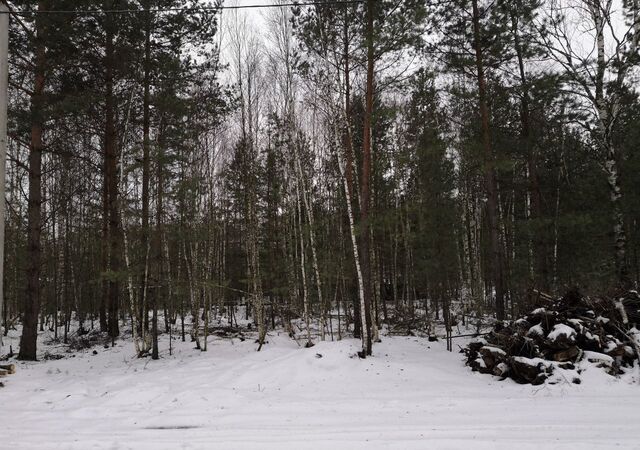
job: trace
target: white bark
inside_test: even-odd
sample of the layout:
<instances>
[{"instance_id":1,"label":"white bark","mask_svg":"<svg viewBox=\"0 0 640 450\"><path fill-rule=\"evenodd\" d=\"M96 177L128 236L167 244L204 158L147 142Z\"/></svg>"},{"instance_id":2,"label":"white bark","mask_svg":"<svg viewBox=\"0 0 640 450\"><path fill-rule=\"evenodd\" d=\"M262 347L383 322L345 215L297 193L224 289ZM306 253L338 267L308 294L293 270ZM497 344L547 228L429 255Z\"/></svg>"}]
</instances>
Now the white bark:
<instances>
[{"instance_id":1,"label":"white bark","mask_svg":"<svg viewBox=\"0 0 640 450\"><path fill-rule=\"evenodd\" d=\"M353 215L351 195L346 176L345 163L339 150L341 148L340 141L340 132L338 127L334 124L334 130L337 148L337 158L345 193L345 198L349 223L350 233L353 249L358 284L358 288L360 303L361 335L363 347L365 351L368 339L368 333L366 323L366 313L364 301L364 287L363 276L361 268L355 228L354 213Z\"/></svg>"},{"instance_id":2,"label":"white bark","mask_svg":"<svg viewBox=\"0 0 640 450\"><path fill-rule=\"evenodd\" d=\"M307 335L307 345L311 346L312 344L310 328L310 316L308 296L306 277L306 258L304 240L304 235L302 225L302 214L300 200L299 180L297 178L295 182L296 196L296 202L297 218L300 246L300 269L303 292L303 303L304 313Z\"/></svg>"},{"instance_id":3,"label":"white bark","mask_svg":"<svg viewBox=\"0 0 640 450\"><path fill-rule=\"evenodd\" d=\"M130 300L129 304L132 327L132 337L134 344L136 355L140 356L149 349L144 338L144 326L141 321L142 341L139 340L137 334L136 320L137 316L136 311L135 292L133 284L133 277L131 269L127 228L123 220L122 227L125 265L128 273L127 282L127 286ZM126 140L128 136L129 122L133 102L134 90L132 90L127 110L127 115L122 143L122 161L124 162L125 158L124 151L126 147ZM124 177L125 170L121 169L119 176L119 186L125 186ZM126 193L118 196L120 200L120 209L125 210L124 206L126 198Z\"/></svg>"},{"instance_id":4,"label":"white bark","mask_svg":"<svg viewBox=\"0 0 640 450\"><path fill-rule=\"evenodd\" d=\"M548 34L541 36L553 59L561 65L577 88L576 93L590 104L594 126L587 129L602 157L604 170L608 182L613 213L613 227L615 243L615 260L619 281L625 285L628 280L626 257L626 233L624 227L621 203L623 194L621 189L619 177L620 172L618 151L615 147L612 136L620 113L620 97L628 80L628 75L635 61L640 43L640 17L638 0L626 2L625 7L631 22L627 28L620 26L613 7L613 0L581 0L580 8L568 9L577 14L585 13L583 17L567 19L562 2L555 4L550 9ZM581 54L579 50L590 47L582 42L576 46L574 33L570 25L582 22L591 22L593 34L593 46L595 50L595 62L590 53ZM605 42L606 36L611 42Z\"/></svg>"},{"instance_id":5,"label":"white bark","mask_svg":"<svg viewBox=\"0 0 640 450\"><path fill-rule=\"evenodd\" d=\"M185 266L187 273L189 288L190 307L192 315L192 329L191 334L192 338L196 343L197 348L200 348L199 335L199 307L197 306L194 282L190 259L193 260L193 256L191 246L189 247L191 258L187 257L187 250L186 243L183 243L183 253Z\"/></svg>"},{"instance_id":6,"label":"white bark","mask_svg":"<svg viewBox=\"0 0 640 450\"><path fill-rule=\"evenodd\" d=\"M322 340L325 339L324 307L325 307L322 294L322 284L319 269L316 245L313 210L308 198L308 194L299 154L297 147L297 143L291 143L293 149L295 162L297 169L301 190L309 228L309 233L311 250L312 262L315 278L319 304L322 309L321 314L322 321L321 326L321 332Z\"/></svg>"}]
</instances>

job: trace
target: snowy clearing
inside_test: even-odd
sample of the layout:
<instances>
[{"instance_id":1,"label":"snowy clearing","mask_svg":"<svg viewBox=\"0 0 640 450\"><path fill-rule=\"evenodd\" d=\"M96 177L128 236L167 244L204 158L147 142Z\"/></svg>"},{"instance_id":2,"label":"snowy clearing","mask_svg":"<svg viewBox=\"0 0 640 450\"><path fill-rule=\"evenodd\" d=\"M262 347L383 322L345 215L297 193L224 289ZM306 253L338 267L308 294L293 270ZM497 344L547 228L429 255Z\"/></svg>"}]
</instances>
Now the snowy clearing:
<instances>
[{"instance_id":1,"label":"snowy clearing","mask_svg":"<svg viewBox=\"0 0 640 450\"><path fill-rule=\"evenodd\" d=\"M385 337L374 349L374 357L364 360L352 356L360 347L360 341L323 342L310 349L301 348L285 335L272 334L263 351L257 353L251 340L214 340L206 353L193 350L191 343L178 343L173 357L164 352L160 361L134 359L131 343L120 341L114 349L99 347L75 353L75 357L34 363L19 363L17 374L6 378L6 386L0 390L3 405L0 422L3 426L2 447L14 449L256 449L404 449L515 448L523 449L638 448L640 429L634 421L640 401L640 387L627 380L618 380L595 368L586 371L581 386L568 383L534 387L471 372L463 363L462 354L446 352L444 344L411 337ZM56 351L50 346L42 350Z\"/></svg>"}]
</instances>

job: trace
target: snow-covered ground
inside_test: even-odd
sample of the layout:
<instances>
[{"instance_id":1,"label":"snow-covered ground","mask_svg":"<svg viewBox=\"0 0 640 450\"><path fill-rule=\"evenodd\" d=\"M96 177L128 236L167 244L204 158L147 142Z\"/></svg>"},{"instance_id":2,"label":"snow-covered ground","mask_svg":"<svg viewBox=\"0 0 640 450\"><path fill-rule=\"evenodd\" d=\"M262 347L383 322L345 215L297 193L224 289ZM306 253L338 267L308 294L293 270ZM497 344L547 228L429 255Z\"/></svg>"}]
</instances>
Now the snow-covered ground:
<instances>
[{"instance_id":1,"label":"snow-covered ground","mask_svg":"<svg viewBox=\"0 0 640 450\"><path fill-rule=\"evenodd\" d=\"M565 383L532 387L471 372L463 363L460 353L447 353L443 342L431 343L422 338L386 337L374 349L375 357L364 360L353 357L360 343L352 339L335 342L324 342L305 350L284 334L270 333L269 342L260 353L252 341L210 339L208 353L192 350L193 344L177 342L173 357L164 350L159 361L134 358L131 342L121 341L113 348L97 347L64 359L18 364L17 374L7 377L0 393L0 448L15 449L351 449L581 449L640 448L640 427L637 423L640 400L640 386L611 377L595 367L587 370L580 385ZM48 351L64 351L49 346ZM166 339L160 348L167 349Z\"/></svg>"}]
</instances>

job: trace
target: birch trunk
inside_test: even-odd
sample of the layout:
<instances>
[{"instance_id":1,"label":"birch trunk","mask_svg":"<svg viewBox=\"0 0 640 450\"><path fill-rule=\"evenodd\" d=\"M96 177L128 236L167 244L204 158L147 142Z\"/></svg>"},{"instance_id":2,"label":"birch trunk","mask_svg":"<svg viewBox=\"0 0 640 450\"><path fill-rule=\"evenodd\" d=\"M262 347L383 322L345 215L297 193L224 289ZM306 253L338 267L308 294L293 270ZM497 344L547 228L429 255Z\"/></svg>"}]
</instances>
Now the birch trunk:
<instances>
[{"instance_id":1,"label":"birch trunk","mask_svg":"<svg viewBox=\"0 0 640 450\"><path fill-rule=\"evenodd\" d=\"M299 184L300 180L296 176L295 184L297 220L300 245L300 269L303 293L303 300L304 318L306 327L307 341L306 347L314 346L311 338L310 321L310 316L308 294L306 276L306 259L304 237L302 223L302 214L300 200Z\"/></svg>"},{"instance_id":2,"label":"birch trunk","mask_svg":"<svg viewBox=\"0 0 640 450\"><path fill-rule=\"evenodd\" d=\"M597 51L595 77L595 96L594 101L597 112L597 118L596 139L605 158L604 167L609 188L609 194L612 207L612 217L614 240L614 256L616 273L619 285L625 289L629 289L632 285L629 273L627 257L627 239L622 208L623 193L620 181L619 153L613 138L613 128L617 120L620 110L620 101L627 74L635 60L634 56L637 52L640 42L640 29L639 6L636 0L629 2L627 6L629 10L632 21L628 42L624 49L618 44L615 48L614 57L607 59L605 41L605 28L611 20L612 0L604 2L590 0L585 2L591 14L596 34L596 47ZM609 89L608 95L605 96L606 73L609 66L615 64L616 75Z\"/></svg>"},{"instance_id":3,"label":"birch trunk","mask_svg":"<svg viewBox=\"0 0 640 450\"><path fill-rule=\"evenodd\" d=\"M312 263L314 271L317 292L319 304L322 309L321 314L322 319L321 326L321 332L322 340L325 340L325 330L326 324L324 320L325 316L325 310L324 298L322 294L322 283L320 275L317 255L315 231L315 224L312 206L310 200L301 163L299 152L297 148L297 143L292 143L294 153L294 157L301 189L303 201L309 227L309 235L311 251Z\"/></svg>"},{"instance_id":4,"label":"birch trunk","mask_svg":"<svg viewBox=\"0 0 640 450\"><path fill-rule=\"evenodd\" d=\"M347 212L349 221L349 228L353 250L358 284L358 290L360 302L360 319L363 326L361 326L361 335L363 350L365 350L370 339L367 327L363 325L366 323L366 311L364 305L364 287L356 234L354 216L352 208L351 189L347 180L347 169L339 151L337 156L339 168L343 182L345 194L345 200L347 208ZM339 144L339 138L340 134L336 125L335 127L336 144Z\"/></svg>"}]
</instances>

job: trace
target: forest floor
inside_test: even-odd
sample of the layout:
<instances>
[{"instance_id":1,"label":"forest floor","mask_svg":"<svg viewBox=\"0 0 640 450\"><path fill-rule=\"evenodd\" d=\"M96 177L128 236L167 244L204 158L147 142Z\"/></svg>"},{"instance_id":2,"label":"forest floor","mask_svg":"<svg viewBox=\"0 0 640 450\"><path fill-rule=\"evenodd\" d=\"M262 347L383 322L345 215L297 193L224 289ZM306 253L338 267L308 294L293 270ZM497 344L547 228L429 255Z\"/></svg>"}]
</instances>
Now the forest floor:
<instances>
[{"instance_id":1,"label":"forest floor","mask_svg":"<svg viewBox=\"0 0 640 450\"><path fill-rule=\"evenodd\" d=\"M253 340L210 338L208 352L194 351L192 342L176 342L173 356L168 355L167 335L162 337L160 361L134 358L132 341L120 340L114 348L100 346L67 354L65 346L49 342L41 351L66 356L62 359L18 363L18 372L5 378L6 387L0 389L0 448L15 449L384 449L530 449L581 449L640 448L640 428L636 421L640 399L640 387L629 379L617 379L594 367L584 372L581 384L564 383L534 387L475 373L463 364L463 354L446 352L445 343L413 337L384 337L374 348L374 357L363 360L355 356L360 341L321 342L311 348L302 348L284 333L270 332L267 345L258 353ZM12 330L8 343L16 349L18 333Z\"/></svg>"}]
</instances>

